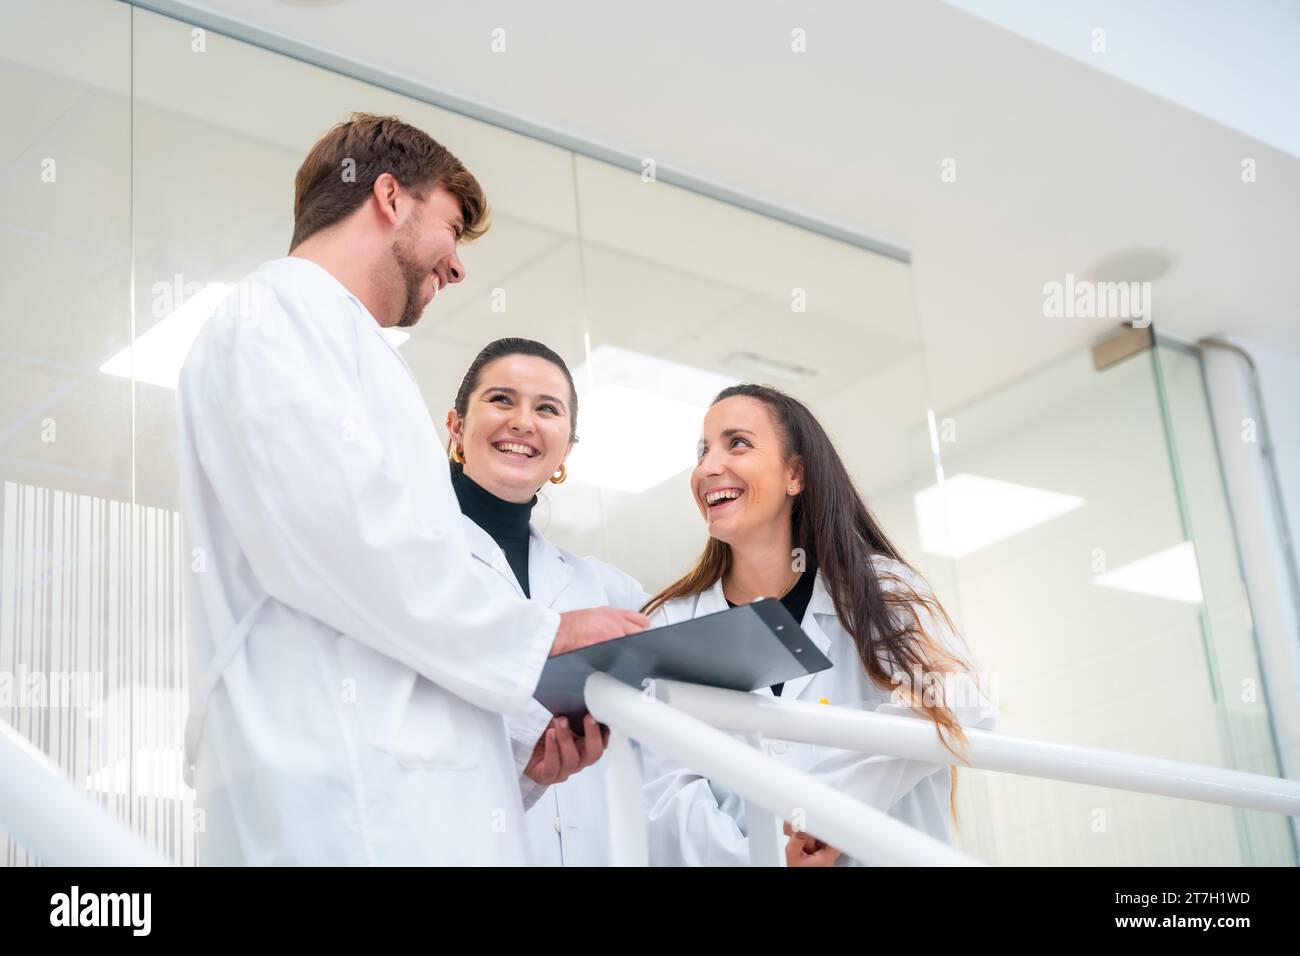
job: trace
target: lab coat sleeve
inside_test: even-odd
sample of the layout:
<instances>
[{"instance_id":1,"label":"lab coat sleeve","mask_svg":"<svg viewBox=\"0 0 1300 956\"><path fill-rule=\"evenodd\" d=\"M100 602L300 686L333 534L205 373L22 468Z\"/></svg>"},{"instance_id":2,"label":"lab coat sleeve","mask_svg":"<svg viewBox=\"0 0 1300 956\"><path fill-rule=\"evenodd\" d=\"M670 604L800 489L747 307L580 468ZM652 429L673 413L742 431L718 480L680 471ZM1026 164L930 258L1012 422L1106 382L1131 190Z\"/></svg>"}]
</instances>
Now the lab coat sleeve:
<instances>
[{"instance_id":1,"label":"lab coat sleeve","mask_svg":"<svg viewBox=\"0 0 1300 956\"><path fill-rule=\"evenodd\" d=\"M524 714L507 716L506 724L519 781L521 796L526 810L536 803L548 788L526 776L524 772L539 739L554 716L534 698L530 700Z\"/></svg>"},{"instance_id":2,"label":"lab coat sleeve","mask_svg":"<svg viewBox=\"0 0 1300 956\"><path fill-rule=\"evenodd\" d=\"M542 796L547 787L533 781L524 774L524 769L531 758L538 740L554 716L535 699L531 699L525 714L508 717L506 722L520 783L520 789L526 810ZM585 558L587 564L595 569L604 590L607 606L638 611L643 607L649 596L635 579L613 566L594 558Z\"/></svg>"},{"instance_id":3,"label":"lab coat sleeve","mask_svg":"<svg viewBox=\"0 0 1300 956\"><path fill-rule=\"evenodd\" d=\"M525 811L530 810L541 798L549 787L538 783L521 774L519 778L521 801Z\"/></svg>"},{"instance_id":4,"label":"lab coat sleeve","mask_svg":"<svg viewBox=\"0 0 1300 956\"><path fill-rule=\"evenodd\" d=\"M252 297L252 315L216 316L218 341L198 369L185 368L180 389L198 437L205 473L262 588L276 600L401 663L436 684L477 705L498 712L518 712L527 706L554 639L560 614L531 600L504 600L485 578L497 573L472 559L446 471L433 474L432 487L413 487L401 479L367 414L358 367L359 336L371 333L345 312L314 313L288 290ZM428 420L422 407L395 407L392 414Z\"/></svg>"}]
</instances>

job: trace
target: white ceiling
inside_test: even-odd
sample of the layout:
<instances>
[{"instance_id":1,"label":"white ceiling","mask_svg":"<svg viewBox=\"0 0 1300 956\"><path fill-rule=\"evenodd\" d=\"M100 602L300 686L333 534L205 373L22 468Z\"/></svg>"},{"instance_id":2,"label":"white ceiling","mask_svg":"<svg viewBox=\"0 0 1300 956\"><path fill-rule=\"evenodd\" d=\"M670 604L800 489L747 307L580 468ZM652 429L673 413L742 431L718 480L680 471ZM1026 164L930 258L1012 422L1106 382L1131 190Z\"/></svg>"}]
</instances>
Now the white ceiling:
<instances>
[{"instance_id":1,"label":"white ceiling","mask_svg":"<svg viewBox=\"0 0 1300 956\"><path fill-rule=\"evenodd\" d=\"M1156 327L1190 339L1230 330L1299 354L1300 159L935 0L837 0L807 7L777 0L701 4L667 0L645 9L581 0L562 5L510 2L454 5L398 0L322 4L231 0L163 6L203 8L590 141L603 144L910 248L935 404L948 406L1097 336L1096 324L1042 317L1042 284L1087 272L1102 258L1127 249L1155 247L1171 254L1175 268L1153 290ZM947 157L956 160L957 182L941 182L940 165ZM791 30L806 30L807 53L791 53ZM1242 158L1257 161L1257 182L1241 182ZM492 30L505 29L506 53L491 52ZM1249 54L1229 44L1227 55Z\"/></svg>"},{"instance_id":2,"label":"white ceiling","mask_svg":"<svg viewBox=\"0 0 1300 956\"><path fill-rule=\"evenodd\" d=\"M1124 0L947 0L947 3L1196 112L1294 155L1300 157L1300 125L1295 122L1296 103L1300 101L1300 63L1295 54L1300 32L1300 5L1291 0L1252 0L1248 5L1212 0L1167 0L1136 3Z\"/></svg>"},{"instance_id":3,"label":"white ceiling","mask_svg":"<svg viewBox=\"0 0 1300 956\"><path fill-rule=\"evenodd\" d=\"M0 42L5 139L0 141L0 248L18 280L0 288L6 341L0 351L0 461L9 477L70 487L170 506L175 498L172 394L148 385L135 389L135 433L165 438L132 458L132 400L124 385L94 370L131 338L126 277L135 266L137 335L150 326L152 284L166 278L232 279L285 250L290 227L286 185L309 142L350 108L401 112L448 143L487 184L499 217L489 239L466 250L471 279L436 304L404 349L434 409L442 408L471 355L492 334L532 334L574 358L584 348L574 310L584 311L593 346L605 341L710 368L740 346L820 372L805 391L867 490L889 488L929 461L923 409L949 410L1091 342L1114 323L1042 318L1042 286L1125 248L1161 248L1176 265L1155 287L1156 326L1189 338L1231 330L1300 354L1296 214L1300 209L1300 160L935 1L832 5L809 12L774 3L691 7L671 2L633 20L596 3L570 3L561 15L512 2L435 16L435 6L387 0L316 7L229 1L209 6L428 86L660 164L911 249L912 267L667 188L647 194L635 176L536 142L212 36L207 57L189 49L189 30L142 10L131 23L126 6L101 0L63 0L27 10ZM680 511L684 550L695 546L688 501L671 481L630 503L609 492L596 495L622 523ZM793 284L814 290L807 319L793 331L784 298ZM556 518L587 511L578 482L555 491ZM43 156L60 158L58 189L33 185ZM493 315L488 294L508 287L510 314ZM1240 182L1243 156L1257 158L1259 182ZM789 52L792 28L807 29L808 53ZM506 28L507 53L489 52L492 28ZM940 181L944 159L956 160L957 182ZM42 425L57 420L58 444L47 444Z\"/></svg>"}]
</instances>

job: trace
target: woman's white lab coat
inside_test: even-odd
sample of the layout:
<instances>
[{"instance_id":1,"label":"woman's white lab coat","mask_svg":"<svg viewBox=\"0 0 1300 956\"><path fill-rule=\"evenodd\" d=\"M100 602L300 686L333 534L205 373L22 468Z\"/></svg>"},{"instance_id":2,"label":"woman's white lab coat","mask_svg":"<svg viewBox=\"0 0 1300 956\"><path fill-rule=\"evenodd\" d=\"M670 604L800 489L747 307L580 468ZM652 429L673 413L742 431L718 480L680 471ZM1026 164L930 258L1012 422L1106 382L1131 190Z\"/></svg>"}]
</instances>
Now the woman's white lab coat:
<instances>
[{"instance_id":1,"label":"woman's white lab coat","mask_svg":"<svg viewBox=\"0 0 1300 956\"><path fill-rule=\"evenodd\" d=\"M608 814L604 786L604 760L584 769L558 785L543 788L523 777L526 833L532 864L542 866L609 866ZM550 542L531 526L528 563L531 600L560 612L605 605L639 611L649 597L636 580L614 567L591 557L578 557ZM524 595L504 554L492 537L469 518L462 516L467 539L476 560L494 571L505 602ZM506 719L517 766L521 772L552 715L534 700L527 714Z\"/></svg>"},{"instance_id":2,"label":"woman's white lab coat","mask_svg":"<svg viewBox=\"0 0 1300 956\"><path fill-rule=\"evenodd\" d=\"M323 268L299 257L264 263L201 330L189 354L179 382L180 458L191 614L191 713L186 735L187 776L196 781L201 862L212 864L524 864L526 860L520 783L502 713L526 711L560 621L556 610L504 594L496 574L472 558L438 434L412 373L365 307Z\"/></svg>"},{"instance_id":3,"label":"woman's white lab coat","mask_svg":"<svg viewBox=\"0 0 1300 956\"><path fill-rule=\"evenodd\" d=\"M698 774L648 750L641 749L644 793L649 820L650 859L653 865L748 865L750 861L743 799ZM945 842L950 842L949 811L950 779L945 765L881 755L864 754L797 742L763 740L763 750L782 763L815 776L843 792ZM852 705L884 713L912 715L916 712L890 702L890 693L869 681L851 637L840 623L820 571L800 626L832 663L832 668L786 682L780 698L838 705ZM720 580L706 592L668 602L652 614L652 627L670 624L728 609ZM965 679L949 685L950 703L965 728L993 729L993 706ZM921 624L952 651L969 660L964 644L940 619L918 608ZM890 571L909 581L923 594L929 593L920 579L894 560L875 555L877 573ZM841 856L836 865L872 865ZM803 824L816 837L815 819ZM772 697L768 687L755 692Z\"/></svg>"}]
</instances>

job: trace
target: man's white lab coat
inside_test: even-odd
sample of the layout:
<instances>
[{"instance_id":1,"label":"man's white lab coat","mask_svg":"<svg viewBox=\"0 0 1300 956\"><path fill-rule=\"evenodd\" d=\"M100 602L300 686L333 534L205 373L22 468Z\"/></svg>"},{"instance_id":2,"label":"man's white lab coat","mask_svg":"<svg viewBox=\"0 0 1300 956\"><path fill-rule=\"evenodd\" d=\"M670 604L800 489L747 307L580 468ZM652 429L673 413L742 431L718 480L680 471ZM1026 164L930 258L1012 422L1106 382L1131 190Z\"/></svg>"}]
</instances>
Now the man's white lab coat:
<instances>
[{"instance_id":1,"label":"man's white lab coat","mask_svg":"<svg viewBox=\"0 0 1300 956\"><path fill-rule=\"evenodd\" d=\"M503 598L495 573L471 557L440 439L409 368L360 301L322 267L300 257L265 262L211 318L192 345L179 382L181 482L189 554L191 716L186 735L187 767L198 788L201 862L212 864L518 864L526 862L519 780L502 713L525 712L558 627L559 613L536 602Z\"/></svg>"}]
</instances>

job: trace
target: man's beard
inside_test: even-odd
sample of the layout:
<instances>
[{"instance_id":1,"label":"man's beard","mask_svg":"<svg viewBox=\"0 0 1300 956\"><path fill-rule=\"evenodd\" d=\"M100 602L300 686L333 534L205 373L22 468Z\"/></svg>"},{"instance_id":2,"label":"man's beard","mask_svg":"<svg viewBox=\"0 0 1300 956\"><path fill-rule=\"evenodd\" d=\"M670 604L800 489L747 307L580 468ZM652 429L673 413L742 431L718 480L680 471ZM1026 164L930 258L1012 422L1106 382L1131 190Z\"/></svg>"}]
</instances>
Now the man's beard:
<instances>
[{"instance_id":1,"label":"man's beard","mask_svg":"<svg viewBox=\"0 0 1300 956\"><path fill-rule=\"evenodd\" d=\"M415 325L422 315L424 304L421 297L423 285L432 270L418 263L408 252L407 237L414 232L414 228L404 229L395 237L392 248L393 257L402 278L405 288L405 296L402 314L396 325L401 328Z\"/></svg>"}]
</instances>

